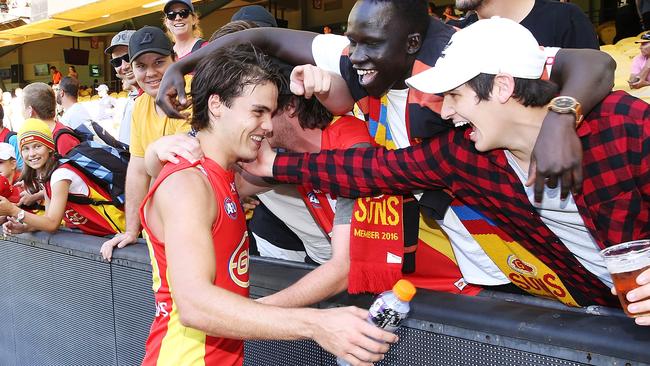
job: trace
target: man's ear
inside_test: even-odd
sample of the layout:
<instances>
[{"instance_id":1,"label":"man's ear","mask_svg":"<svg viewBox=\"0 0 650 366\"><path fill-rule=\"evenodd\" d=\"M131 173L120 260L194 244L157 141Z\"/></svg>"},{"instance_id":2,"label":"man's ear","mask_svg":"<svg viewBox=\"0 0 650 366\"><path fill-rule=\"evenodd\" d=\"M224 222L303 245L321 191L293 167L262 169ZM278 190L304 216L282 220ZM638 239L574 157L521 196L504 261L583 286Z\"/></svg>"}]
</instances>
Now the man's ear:
<instances>
[{"instance_id":1,"label":"man's ear","mask_svg":"<svg viewBox=\"0 0 650 366\"><path fill-rule=\"evenodd\" d=\"M513 93L515 84L514 79L511 75L507 74L497 74L494 79L493 88L491 97L496 99L500 103L505 103L509 100Z\"/></svg>"},{"instance_id":2,"label":"man's ear","mask_svg":"<svg viewBox=\"0 0 650 366\"><path fill-rule=\"evenodd\" d=\"M223 105L223 104L218 94L212 94L208 99L208 108L209 114L215 118L219 118L221 114L221 109Z\"/></svg>"},{"instance_id":3,"label":"man's ear","mask_svg":"<svg viewBox=\"0 0 650 366\"><path fill-rule=\"evenodd\" d=\"M420 33L412 33L407 36L407 53L410 55L417 53L420 49L422 45L422 38Z\"/></svg>"}]
</instances>

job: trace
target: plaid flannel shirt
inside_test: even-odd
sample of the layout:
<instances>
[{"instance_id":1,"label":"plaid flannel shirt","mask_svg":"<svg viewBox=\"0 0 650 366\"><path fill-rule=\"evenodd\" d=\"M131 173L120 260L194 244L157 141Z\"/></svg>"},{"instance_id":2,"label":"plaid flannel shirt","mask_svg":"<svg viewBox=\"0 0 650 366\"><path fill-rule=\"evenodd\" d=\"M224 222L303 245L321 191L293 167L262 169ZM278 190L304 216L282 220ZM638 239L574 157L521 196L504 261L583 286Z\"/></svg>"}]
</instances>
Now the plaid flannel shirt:
<instances>
[{"instance_id":1,"label":"plaid flannel shirt","mask_svg":"<svg viewBox=\"0 0 650 366\"><path fill-rule=\"evenodd\" d=\"M502 149L483 153L477 151L467 136L468 130L453 130L425 141L419 145L392 151L372 148L330 151L319 154L279 154L274 163L274 178L290 183L309 182L316 188L342 196L355 197L391 193L401 193L419 189L448 188L464 203L482 213L566 280L578 282L577 288L595 298L610 297L609 290L577 261L560 240L542 221L525 193L523 185L509 164ZM620 91L611 93L588 115L577 131L584 149L583 163L584 177L582 194L574 194L575 202L587 228L601 248L626 241L650 237L650 107L644 102Z\"/></svg>"}]
</instances>

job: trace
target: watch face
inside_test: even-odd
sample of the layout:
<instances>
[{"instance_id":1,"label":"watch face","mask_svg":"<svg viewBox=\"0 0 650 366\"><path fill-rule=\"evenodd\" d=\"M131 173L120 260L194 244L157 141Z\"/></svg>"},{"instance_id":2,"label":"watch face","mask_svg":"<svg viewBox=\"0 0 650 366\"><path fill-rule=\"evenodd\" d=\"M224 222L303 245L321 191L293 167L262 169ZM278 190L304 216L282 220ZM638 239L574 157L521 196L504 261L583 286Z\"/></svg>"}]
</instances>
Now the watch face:
<instances>
[{"instance_id":1,"label":"watch face","mask_svg":"<svg viewBox=\"0 0 650 366\"><path fill-rule=\"evenodd\" d=\"M561 108L570 108L574 107L575 103L571 98L563 97L561 97L556 99L554 103L556 107Z\"/></svg>"}]
</instances>

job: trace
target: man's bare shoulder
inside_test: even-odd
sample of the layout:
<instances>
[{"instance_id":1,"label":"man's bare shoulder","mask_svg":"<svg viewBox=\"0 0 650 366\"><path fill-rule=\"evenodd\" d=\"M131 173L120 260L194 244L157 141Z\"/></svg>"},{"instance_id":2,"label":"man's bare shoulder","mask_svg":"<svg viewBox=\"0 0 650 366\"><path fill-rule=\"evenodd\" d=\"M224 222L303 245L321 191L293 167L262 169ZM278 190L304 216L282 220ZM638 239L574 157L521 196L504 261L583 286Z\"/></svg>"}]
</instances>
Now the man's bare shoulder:
<instances>
[{"instance_id":1,"label":"man's bare shoulder","mask_svg":"<svg viewBox=\"0 0 650 366\"><path fill-rule=\"evenodd\" d=\"M168 176L161 182L152 198L156 204L161 204L167 208L182 210L189 208L193 210L210 210L214 203L214 199L207 199L214 196L214 195L207 176L197 168L189 168L174 172Z\"/></svg>"}]
</instances>

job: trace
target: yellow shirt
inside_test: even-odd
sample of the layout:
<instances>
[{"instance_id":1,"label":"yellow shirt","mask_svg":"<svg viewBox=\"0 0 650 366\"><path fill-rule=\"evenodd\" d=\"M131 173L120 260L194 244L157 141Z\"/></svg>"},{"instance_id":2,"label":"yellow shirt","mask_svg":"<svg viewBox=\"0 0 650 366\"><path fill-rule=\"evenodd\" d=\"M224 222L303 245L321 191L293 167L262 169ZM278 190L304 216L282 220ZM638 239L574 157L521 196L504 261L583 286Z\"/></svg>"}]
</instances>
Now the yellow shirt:
<instances>
[{"instance_id":1,"label":"yellow shirt","mask_svg":"<svg viewBox=\"0 0 650 366\"><path fill-rule=\"evenodd\" d=\"M180 133L187 133L191 128L188 120L180 119L175 119L159 115L156 110L154 98L145 93L137 97L133 107L130 146L130 152L133 156L140 157L144 157L146 149L149 145L160 137ZM191 85L191 78L186 78L186 85Z\"/></svg>"}]
</instances>

